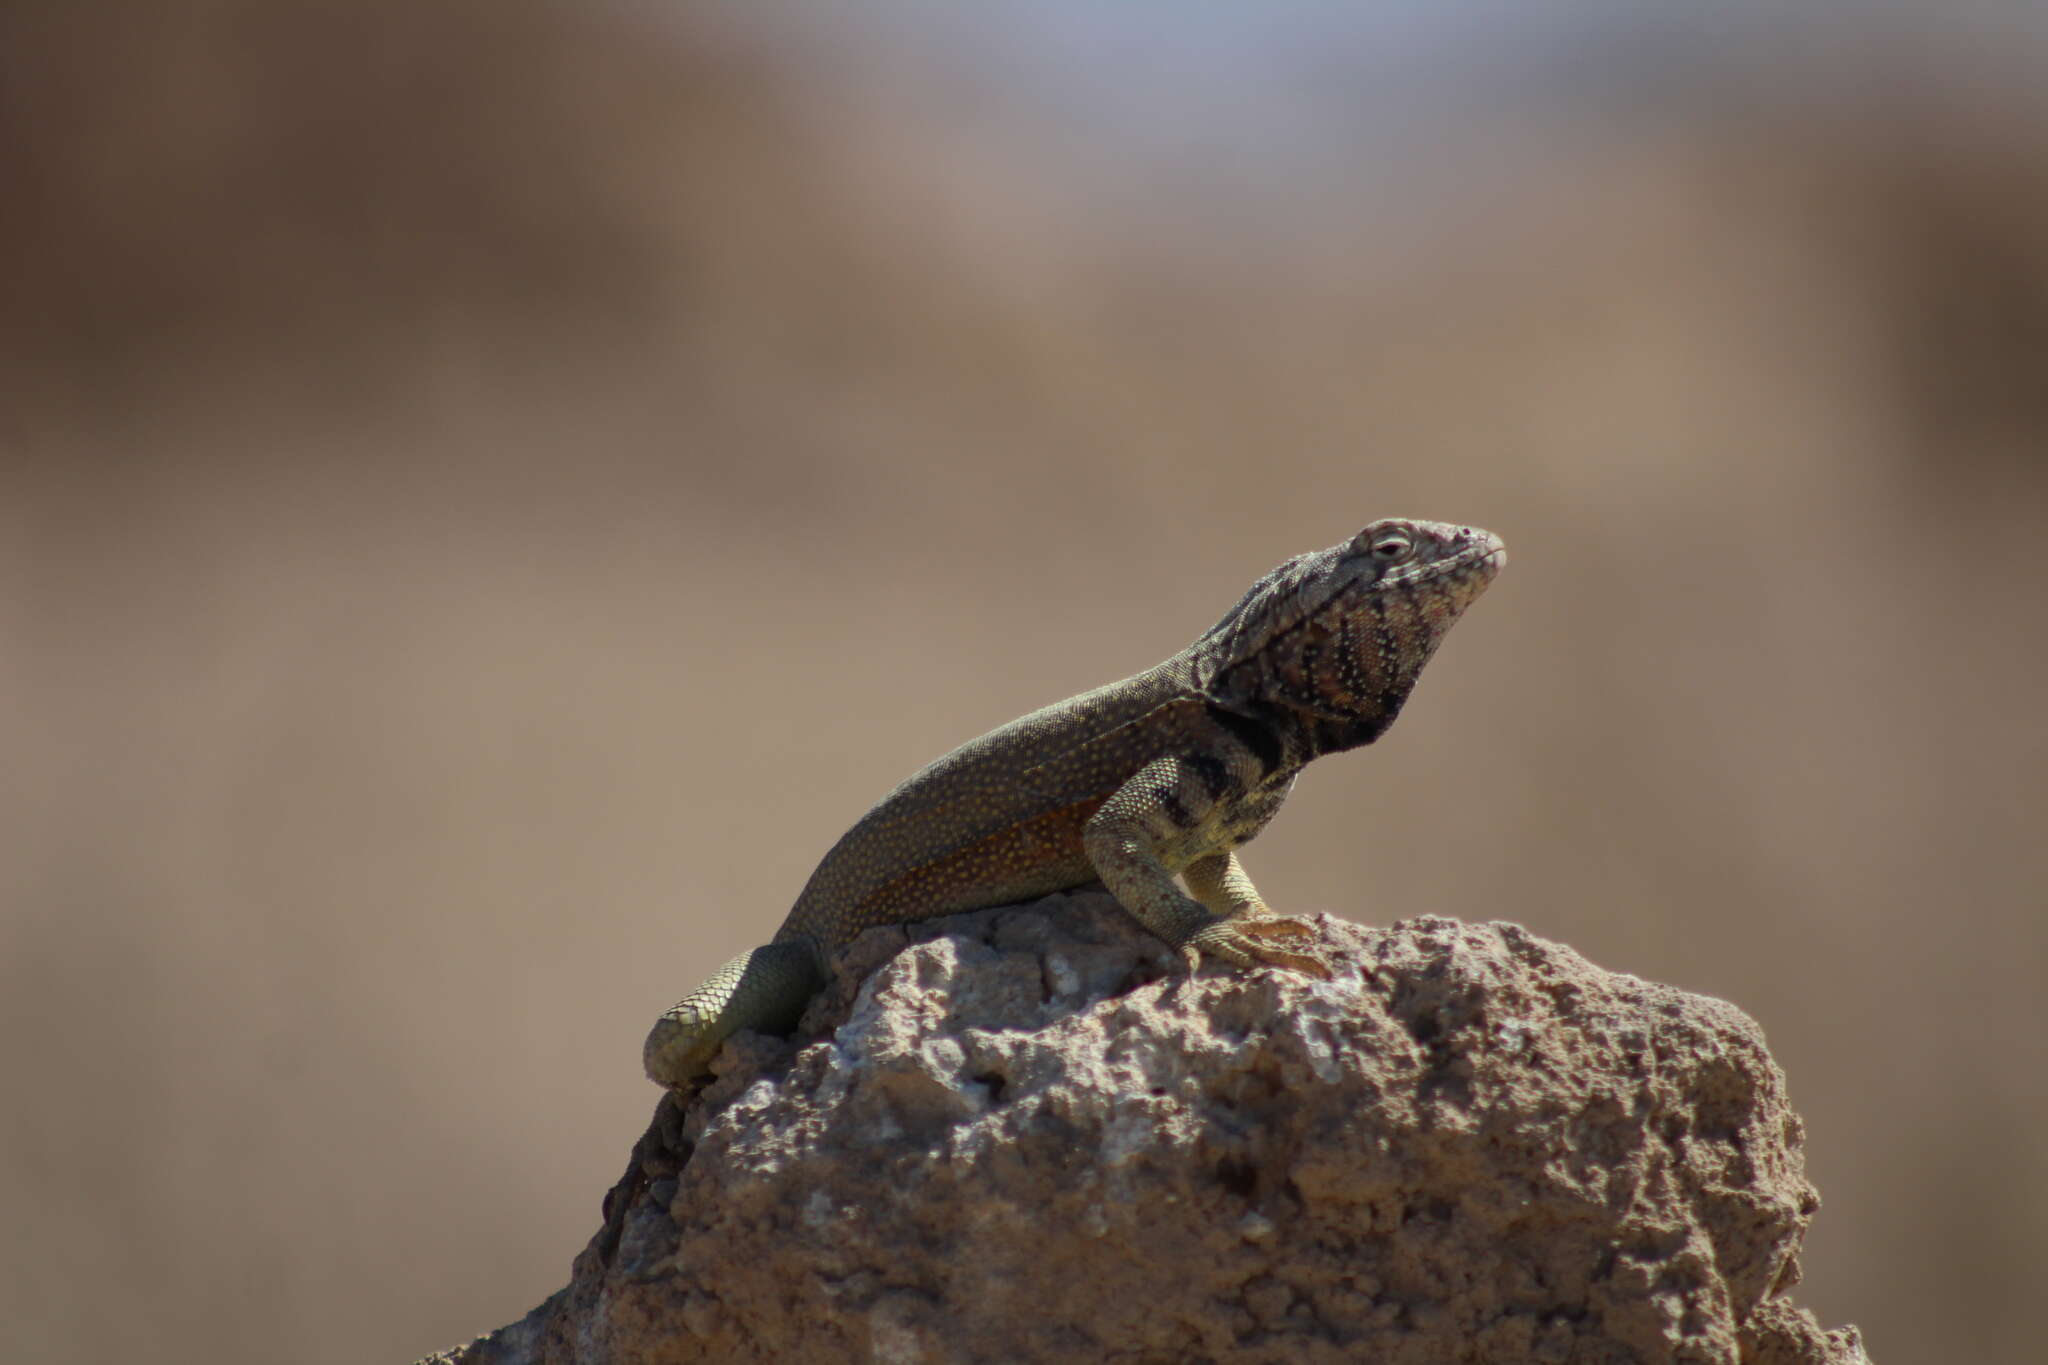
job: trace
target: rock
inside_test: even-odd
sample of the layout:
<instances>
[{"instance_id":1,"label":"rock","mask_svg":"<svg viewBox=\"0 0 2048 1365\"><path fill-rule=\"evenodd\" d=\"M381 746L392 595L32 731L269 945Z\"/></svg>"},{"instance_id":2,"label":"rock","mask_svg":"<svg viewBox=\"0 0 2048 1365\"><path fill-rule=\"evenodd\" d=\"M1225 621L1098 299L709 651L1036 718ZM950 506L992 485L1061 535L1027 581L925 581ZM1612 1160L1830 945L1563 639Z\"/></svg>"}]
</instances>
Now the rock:
<instances>
[{"instance_id":1,"label":"rock","mask_svg":"<svg viewBox=\"0 0 2048 1365\"><path fill-rule=\"evenodd\" d=\"M727 1069L685 1110L666 1098L567 1288L516 1325L435 1359L449 1362L1050 1361L1700 1362L1733 1365L1868 1365L1854 1328L1829 1333L1779 1295L1798 1282L1798 1246L1819 1202L1803 1175L1802 1128L1756 1025L1729 1004L1608 972L1511 924L1421 918L1375 930L1324 917L1319 928L1338 975L1327 983L1280 970L1207 969L1191 980L1100 891L865 934L791 1044L745 1035L721 1057Z\"/></svg>"}]
</instances>

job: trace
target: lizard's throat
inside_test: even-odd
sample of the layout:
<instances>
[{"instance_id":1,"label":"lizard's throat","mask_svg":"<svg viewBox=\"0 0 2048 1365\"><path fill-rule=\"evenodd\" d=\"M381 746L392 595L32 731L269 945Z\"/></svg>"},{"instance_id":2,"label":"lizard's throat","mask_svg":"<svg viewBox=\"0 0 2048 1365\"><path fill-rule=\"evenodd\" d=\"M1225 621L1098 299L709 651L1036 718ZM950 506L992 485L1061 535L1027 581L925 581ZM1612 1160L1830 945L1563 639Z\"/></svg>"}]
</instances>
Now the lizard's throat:
<instances>
[{"instance_id":1,"label":"lizard's throat","mask_svg":"<svg viewBox=\"0 0 2048 1365\"><path fill-rule=\"evenodd\" d=\"M1339 752L1374 742L1394 723L1447 630L1448 619L1440 623L1425 616L1388 613L1373 621L1348 622L1326 642L1329 647L1299 654L1285 690L1304 722L1311 748L1316 755Z\"/></svg>"},{"instance_id":2,"label":"lizard's throat","mask_svg":"<svg viewBox=\"0 0 2048 1365\"><path fill-rule=\"evenodd\" d=\"M1403 698L1378 714L1353 718L1309 717L1306 729L1307 748L1311 758L1346 751L1372 743L1386 731L1397 715Z\"/></svg>"}]
</instances>

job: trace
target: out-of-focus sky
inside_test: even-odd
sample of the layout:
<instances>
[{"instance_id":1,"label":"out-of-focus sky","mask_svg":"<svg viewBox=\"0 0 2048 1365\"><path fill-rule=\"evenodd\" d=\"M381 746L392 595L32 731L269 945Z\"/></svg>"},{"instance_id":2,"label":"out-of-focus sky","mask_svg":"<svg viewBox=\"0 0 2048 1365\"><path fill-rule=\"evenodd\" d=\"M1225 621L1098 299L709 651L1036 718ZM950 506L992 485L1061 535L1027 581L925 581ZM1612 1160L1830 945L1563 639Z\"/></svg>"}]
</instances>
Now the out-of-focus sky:
<instances>
[{"instance_id":1,"label":"out-of-focus sky","mask_svg":"<svg viewBox=\"0 0 2048 1365\"><path fill-rule=\"evenodd\" d=\"M543 0L204 1L0 8L0 696L0 1053L16 1089L0 1120L0 1357L51 1362L407 1359L515 1318L561 1283L655 1098L636 1056L650 1018L728 956L769 936L822 851L878 796L923 761L1022 711L1151 664L1194 637L1271 564L1395 513L1489 525L1514 553L1379 746L1314 768L1246 861L1275 906L1382 922L1421 912L1517 920L1606 966L1728 998L1759 1018L1788 1074L1823 1199L1797 1296L1830 1324L1857 1322L1882 1365L2029 1358L2034 1271L2048 1251L2047 746L2039 544L2048 391L2048 24L2017 7L1602 5L570 5Z\"/></svg>"}]
</instances>

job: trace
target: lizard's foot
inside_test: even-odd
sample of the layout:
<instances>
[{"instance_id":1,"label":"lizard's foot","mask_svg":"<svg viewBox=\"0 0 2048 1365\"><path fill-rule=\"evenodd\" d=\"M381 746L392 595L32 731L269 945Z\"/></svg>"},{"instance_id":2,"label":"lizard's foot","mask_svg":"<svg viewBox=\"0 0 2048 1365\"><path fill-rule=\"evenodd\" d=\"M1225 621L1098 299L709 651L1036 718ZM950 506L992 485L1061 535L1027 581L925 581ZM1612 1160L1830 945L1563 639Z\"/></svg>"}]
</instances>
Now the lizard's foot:
<instances>
[{"instance_id":1,"label":"lizard's foot","mask_svg":"<svg viewBox=\"0 0 2048 1365\"><path fill-rule=\"evenodd\" d=\"M1267 940L1313 937L1316 927L1298 920L1260 917L1223 920L1199 930L1181 949L1192 975L1204 954L1238 966L1277 965L1328 981L1332 975L1329 966L1318 957L1294 951Z\"/></svg>"}]
</instances>

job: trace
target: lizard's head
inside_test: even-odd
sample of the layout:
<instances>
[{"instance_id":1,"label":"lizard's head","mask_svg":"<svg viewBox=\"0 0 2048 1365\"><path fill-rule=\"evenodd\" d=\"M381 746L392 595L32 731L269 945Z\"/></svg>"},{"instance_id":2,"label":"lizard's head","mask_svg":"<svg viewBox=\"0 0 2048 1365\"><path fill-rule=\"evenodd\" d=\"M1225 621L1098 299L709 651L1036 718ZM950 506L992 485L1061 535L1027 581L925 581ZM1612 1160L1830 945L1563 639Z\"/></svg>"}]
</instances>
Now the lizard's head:
<instances>
[{"instance_id":1,"label":"lizard's head","mask_svg":"<svg viewBox=\"0 0 2048 1365\"><path fill-rule=\"evenodd\" d=\"M1236 607L1194 645L1198 682L1216 702L1235 709L1282 707L1339 728L1344 744L1370 742L1391 723L1444 635L1505 564L1506 551L1499 537L1478 528L1398 518L1375 521L1344 543L1289 560L1255 583Z\"/></svg>"}]
</instances>

